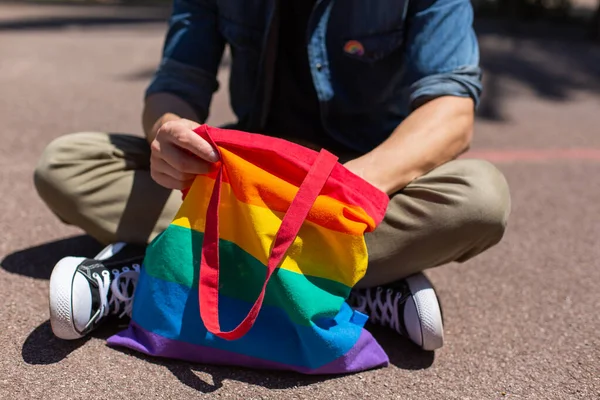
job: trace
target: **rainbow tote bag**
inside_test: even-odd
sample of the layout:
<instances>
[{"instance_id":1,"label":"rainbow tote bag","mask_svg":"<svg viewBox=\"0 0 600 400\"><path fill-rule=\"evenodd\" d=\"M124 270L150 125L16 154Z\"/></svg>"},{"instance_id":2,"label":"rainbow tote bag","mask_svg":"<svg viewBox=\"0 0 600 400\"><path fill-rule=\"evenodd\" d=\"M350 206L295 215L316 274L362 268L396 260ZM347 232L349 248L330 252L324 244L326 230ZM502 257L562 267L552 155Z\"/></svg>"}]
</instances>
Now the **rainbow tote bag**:
<instances>
[{"instance_id":1,"label":"rainbow tote bag","mask_svg":"<svg viewBox=\"0 0 600 400\"><path fill-rule=\"evenodd\" d=\"M368 317L350 307L346 302L351 289L365 274L368 258L364 234L373 230L382 221L389 201L388 196L342 166L334 155L324 150L318 152L281 139L202 125L195 131L216 148L221 158L207 174L197 176L191 188L184 193L184 201L172 223L148 247L136 289L131 322L127 329L109 338L109 345L126 347L149 355L209 364L231 365L262 369L291 370L307 374L336 374L354 372L388 365L388 356L368 331L363 328Z\"/></svg>"}]
</instances>

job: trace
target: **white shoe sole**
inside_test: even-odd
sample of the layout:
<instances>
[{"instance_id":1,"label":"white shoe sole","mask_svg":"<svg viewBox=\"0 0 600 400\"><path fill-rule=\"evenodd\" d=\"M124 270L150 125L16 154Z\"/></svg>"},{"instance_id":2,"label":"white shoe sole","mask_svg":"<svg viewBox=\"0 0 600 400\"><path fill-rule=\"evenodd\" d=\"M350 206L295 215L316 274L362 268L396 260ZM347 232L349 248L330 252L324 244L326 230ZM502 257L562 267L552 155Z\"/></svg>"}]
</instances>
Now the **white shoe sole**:
<instances>
[{"instance_id":1,"label":"white shoe sole","mask_svg":"<svg viewBox=\"0 0 600 400\"><path fill-rule=\"evenodd\" d=\"M73 315L73 282L77 268L84 259L81 257L67 257L60 260L56 265L51 275L49 289L50 320L53 333L58 337L65 340L74 340L84 337L81 333L76 330Z\"/></svg>"},{"instance_id":2,"label":"white shoe sole","mask_svg":"<svg viewBox=\"0 0 600 400\"><path fill-rule=\"evenodd\" d=\"M405 279L408 285L418 314L418 320L420 321L422 341L421 339L421 347L425 350L432 351L443 347L444 337L443 324L440 306L435 292L431 283L424 274L421 273Z\"/></svg>"}]
</instances>

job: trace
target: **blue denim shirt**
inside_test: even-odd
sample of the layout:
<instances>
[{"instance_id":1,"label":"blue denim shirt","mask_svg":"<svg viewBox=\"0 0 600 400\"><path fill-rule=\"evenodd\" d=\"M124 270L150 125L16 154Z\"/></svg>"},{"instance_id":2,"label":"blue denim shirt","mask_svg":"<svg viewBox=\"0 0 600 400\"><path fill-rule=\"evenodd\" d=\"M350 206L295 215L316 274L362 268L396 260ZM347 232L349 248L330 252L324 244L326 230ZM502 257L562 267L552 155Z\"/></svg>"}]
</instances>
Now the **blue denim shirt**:
<instances>
[{"instance_id":1,"label":"blue denim shirt","mask_svg":"<svg viewBox=\"0 0 600 400\"><path fill-rule=\"evenodd\" d=\"M482 88L478 44L473 28L473 12L470 0L319 0L312 11L307 30L307 51L313 82L320 104L322 125L326 132L339 142L359 152L368 152L385 140L412 110L425 100L447 95L472 98L477 106ZM274 60L274 39L277 23L277 0L174 0L173 9L165 42L162 61L145 94L168 92L177 95L194 107L202 121L207 118L211 97L218 87L216 76L226 43L230 47L232 58L230 81L231 105L238 119L238 128L259 133L264 126L268 112Z\"/></svg>"}]
</instances>

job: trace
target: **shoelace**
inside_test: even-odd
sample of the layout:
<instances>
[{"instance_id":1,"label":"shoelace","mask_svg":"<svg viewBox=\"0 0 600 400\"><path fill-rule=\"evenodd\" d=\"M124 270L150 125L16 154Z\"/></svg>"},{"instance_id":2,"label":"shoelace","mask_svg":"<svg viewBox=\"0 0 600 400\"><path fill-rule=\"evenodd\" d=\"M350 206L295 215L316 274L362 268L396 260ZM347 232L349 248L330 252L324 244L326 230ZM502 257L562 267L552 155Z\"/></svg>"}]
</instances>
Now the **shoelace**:
<instances>
[{"instance_id":1,"label":"shoelace","mask_svg":"<svg viewBox=\"0 0 600 400\"><path fill-rule=\"evenodd\" d=\"M117 314L121 311L119 319L126 315L131 317L134 296L128 294L128 289L131 282L135 287L140 271L140 264L132 264L133 270L128 267L123 267L120 272L117 268L112 270L113 278L111 282L110 272L107 270L102 271L102 278L98 273L94 273L92 277L95 279L98 284L100 295L100 308L97 314L97 319L113 314Z\"/></svg>"},{"instance_id":2,"label":"shoelace","mask_svg":"<svg viewBox=\"0 0 600 400\"><path fill-rule=\"evenodd\" d=\"M353 291L350 297L351 304L358 304L353 308L363 313L369 315L372 323L388 326L395 330L400 334L404 334L404 328L401 322L399 306L405 302L409 295L408 293L396 292L390 288L385 289L380 286L375 289L369 288L360 293Z\"/></svg>"}]
</instances>

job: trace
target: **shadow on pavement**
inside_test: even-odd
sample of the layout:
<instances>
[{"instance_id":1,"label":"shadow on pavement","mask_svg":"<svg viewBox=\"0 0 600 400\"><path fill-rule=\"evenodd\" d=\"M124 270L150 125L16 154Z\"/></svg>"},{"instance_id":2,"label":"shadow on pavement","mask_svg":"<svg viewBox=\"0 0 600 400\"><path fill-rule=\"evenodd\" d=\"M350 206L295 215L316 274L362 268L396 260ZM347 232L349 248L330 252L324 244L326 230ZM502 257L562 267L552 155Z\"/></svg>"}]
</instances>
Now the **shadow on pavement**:
<instances>
[{"instance_id":1,"label":"shadow on pavement","mask_svg":"<svg viewBox=\"0 0 600 400\"><path fill-rule=\"evenodd\" d=\"M56 337L52 331L50 321L47 320L33 330L28 336L22 346L22 355L23 359L27 364L42 365L48 365L60 362L86 343L89 339L93 338L105 340L111 336L126 328L127 324L122 322L114 321L105 324L97 329L90 335L77 340L63 340Z\"/></svg>"},{"instance_id":2,"label":"shadow on pavement","mask_svg":"<svg viewBox=\"0 0 600 400\"><path fill-rule=\"evenodd\" d=\"M126 348L116 348L117 351L166 368L183 384L203 393L210 393L222 388L224 379L232 379L273 389L281 389L307 385L332 378L330 377L314 377L285 372L278 372L254 370L231 367L209 366L196 364L175 360L153 358ZM105 340L110 336L125 328L123 325L111 324L105 324L91 336L73 341L67 341L56 338L52 332L49 320L45 321L29 334L22 346L22 358L27 364L36 365L48 365L57 363L65 359L73 352L85 344L91 337ZM205 373L211 377L212 383L204 381L197 373Z\"/></svg>"},{"instance_id":3,"label":"shadow on pavement","mask_svg":"<svg viewBox=\"0 0 600 400\"><path fill-rule=\"evenodd\" d=\"M481 65L484 71L485 87L478 115L486 120L505 121L502 106L515 96L514 85L507 85L511 80L534 93L536 97L557 101L568 101L575 91L582 91L600 93L600 46L586 40L584 27L571 24L549 23L517 23L491 19L480 19L476 21L475 28L480 41Z\"/></svg>"},{"instance_id":4,"label":"shadow on pavement","mask_svg":"<svg viewBox=\"0 0 600 400\"><path fill-rule=\"evenodd\" d=\"M149 357L125 348L114 348L118 351L167 368L181 383L203 393L209 393L214 392L221 388L224 380L233 380L263 387L269 389L286 389L313 384L342 377L342 375L313 376L284 371L255 370L235 367L203 365L174 360L163 360ZM390 358L390 363L398 368L412 370L425 369L432 365L434 358L434 352L424 352L404 338L389 329L381 328L374 328L370 330L387 352ZM196 373L203 373L209 375L212 379L212 384L199 377Z\"/></svg>"},{"instance_id":5,"label":"shadow on pavement","mask_svg":"<svg viewBox=\"0 0 600 400\"><path fill-rule=\"evenodd\" d=\"M344 375L313 376L297 374L293 372L281 371L255 370L235 367L203 365L174 360L153 358L126 348L114 348L119 352L166 368L183 384L202 393L211 393L221 389L224 380L233 380L263 387L269 389L286 389L313 384L342 377ZM22 356L25 363L36 365L48 365L60 362L88 341L89 337L73 341L66 341L56 338L52 333L49 321L45 321L30 333L22 347ZM390 364L402 369L415 370L424 369L430 367L434 360L434 353L422 351L406 339L388 329L376 327L368 328L390 356ZM104 325L91 336L103 340L125 328L124 324L119 325L110 323ZM208 382L197 374L207 374L213 382Z\"/></svg>"},{"instance_id":6,"label":"shadow on pavement","mask_svg":"<svg viewBox=\"0 0 600 400\"><path fill-rule=\"evenodd\" d=\"M22 356L25 363L36 365L48 365L60 362L86 343L90 338L94 338L106 340L109 337L126 328L126 324L114 322L105 324L90 335L78 340L63 340L56 337L52 332L50 321L47 320L33 330L28 336L22 346Z\"/></svg>"},{"instance_id":7,"label":"shadow on pavement","mask_svg":"<svg viewBox=\"0 0 600 400\"><path fill-rule=\"evenodd\" d=\"M83 345L90 338L86 338L74 341L67 341L59 339L52 333L50 321L46 321L29 334L22 347L22 358L27 364L38 365L47 365L57 363L61 361L74 351Z\"/></svg>"},{"instance_id":8,"label":"shadow on pavement","mask_svg":"<svg viewBox=\"0 0 600 400\"><path fill-rule=\"evenodd\" d=\"M269 389L286 389L305 386L342 377L344 375L330 375L314 376L285 371L256 370L236 367L203 365L174 360L168 360L152 358L143 354L124 348L114 348L118 351L152 363L166 367L181 383L203 393L209 393L214 392L221 388L224 380L233 380L263 387ZM415 370L429 368L434 362L434 352L426 352L419 349L409 341L389 329L376 327L369 327L370 332L374 335L388 354L390 359L390 364L402 369ZM209 375L212 379L212 384L199 377L196 373L203 373Z\"/></svg>"},{"instance_id":9,"label":"shadow on pavement","mask_svg":"<svg viewBox=\"0 0 600 400\"><path fill-rule=\"evenodd\" d=\"M425 351L419 348L408 339L392 330L393 329L378 326L368 325L367 329L375 338L386 352L390 360L390 364L402 369L409 370L419 370L428 368L434 363L435 353L431 351Z\"/></svg>"},{"instance_id":10,"label":"shadow on pavement","mask_svg":"<svg viewBox=\"0 0 600 400\"><path fill-rule=\"evenodd\" d=\"M49 279L53 268L58 261L64 257L69 256L93 257L104 247L94 239L86 235L82 235L51 242L21 250L8 255L0 262L0 266L8 272L22 275L38 279Z\"/></svg>"},{"instance_id":11,"label":"shadow on pavement","mask_svg":"<svg viewBox=\"0 0 600 400\"><path fill-rule=\"evenodd\" d=\"M341 377L343 375L311 376L288 371L257 370L239 367L204 365L175 360L165 360L152 358L125 348L114 348L116 350L148 362L165 367L183 384L202 393L211 393L221 389L224 380L233 380L270 389L287 389L305 386ZM213 383L205 381L197 373L209 375Z\"/></svg>"}]
</instances>

